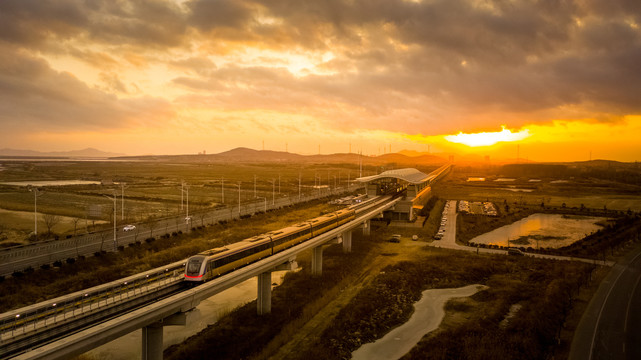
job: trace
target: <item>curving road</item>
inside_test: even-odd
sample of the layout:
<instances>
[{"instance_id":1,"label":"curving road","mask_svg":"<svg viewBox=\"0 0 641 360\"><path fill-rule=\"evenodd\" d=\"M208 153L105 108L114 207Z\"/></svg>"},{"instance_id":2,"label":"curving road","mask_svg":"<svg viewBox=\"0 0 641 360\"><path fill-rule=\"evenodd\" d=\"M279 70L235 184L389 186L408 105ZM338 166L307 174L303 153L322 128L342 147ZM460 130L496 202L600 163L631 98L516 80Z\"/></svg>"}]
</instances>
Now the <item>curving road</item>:
<instances>
[{"instance_id":1,"label":"curving road","mask_svg":"<svg viewBox=\"0 0 641 360\"><path fill-rule=\"evenodd\" d=\"M571 347L569 360L616 359L641 359L641 244L634 249L619 264L615 265L603 281L594 295L582 317L575 333Z\"/></svg>"}]
</instances>

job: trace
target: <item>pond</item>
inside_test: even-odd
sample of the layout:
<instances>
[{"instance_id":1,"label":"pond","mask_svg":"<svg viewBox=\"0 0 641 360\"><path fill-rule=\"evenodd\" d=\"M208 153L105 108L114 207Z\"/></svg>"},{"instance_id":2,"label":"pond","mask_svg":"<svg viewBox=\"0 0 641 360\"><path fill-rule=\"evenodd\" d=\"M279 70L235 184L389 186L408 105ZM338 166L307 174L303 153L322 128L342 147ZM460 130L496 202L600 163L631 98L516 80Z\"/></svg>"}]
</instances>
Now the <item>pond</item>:
<instances>
[{"instance_id":1,"label":"pond","mask_svg":"<svg viewBox=\"0 0 641 360\"><path fill-rule=\"evenodd\" d=\"M463 287L450 289L431 289L423 291L421 299L414 304L414 312L407 322L393 329L381 338L373 343L368 343L363 345L352 353L352 360L388 360L399 359L409 352L421 339L426 334L438 328L445 314L444 306L451 298L472 296L477 292L488 288L478 284L474 284Z\"/></svg>"},{"instance_id":2,"label":"pond","mask_svg":"<svg viewBox=\"0 0 641 360\"><path fill-rule=\"evenodd\" d=\"M551 248L557 248L569 245L602 228L602 224L608 219L607 218L570 215L548 214L534 214L511 224L501 227L494 230L471 239L470 242L474 243L507 246L509 241L509 245L514 247Z\"/></svg>"},{"instance_id":3,"label":"pond","mask_svg":"<svg viewBox=\"0 0 641 360\"><path fill-rule=\"evenodd\" d=\"M1 185L24 186L33 186L37 187L44 186L57 186L80 185L99 185L102 183L99 181L75 180L53 180L49 181L30 181L8 182L4 182L0 183Z\"/></svg>"}]
</instances>

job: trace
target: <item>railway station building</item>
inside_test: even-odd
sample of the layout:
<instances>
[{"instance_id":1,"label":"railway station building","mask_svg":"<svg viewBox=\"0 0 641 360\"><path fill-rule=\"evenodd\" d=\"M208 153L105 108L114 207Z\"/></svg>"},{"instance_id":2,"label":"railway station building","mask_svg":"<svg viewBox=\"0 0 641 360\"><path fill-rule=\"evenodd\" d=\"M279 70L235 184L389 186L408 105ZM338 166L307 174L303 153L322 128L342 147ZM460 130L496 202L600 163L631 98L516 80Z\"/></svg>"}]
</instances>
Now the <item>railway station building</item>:
<instances>
[{"instance_id":1,"label":"railway station building","mask_svg":"<svg viewBox=\"0 0 641 360\"><path fill-rule=\"evenodd\" d=\"M444 176L451 170L451 164L447 164L432 172L426 174L414 168L405 168L386 171L376 175L358 178L355 180L366 184L367 196L378 196L398 193L405 191L401 201L397 203L395 207L387 211L383 214L385 219L396 221L415 221L417 216L432 195L431 192L431 185Z\"/></svg>"}]
</instances>

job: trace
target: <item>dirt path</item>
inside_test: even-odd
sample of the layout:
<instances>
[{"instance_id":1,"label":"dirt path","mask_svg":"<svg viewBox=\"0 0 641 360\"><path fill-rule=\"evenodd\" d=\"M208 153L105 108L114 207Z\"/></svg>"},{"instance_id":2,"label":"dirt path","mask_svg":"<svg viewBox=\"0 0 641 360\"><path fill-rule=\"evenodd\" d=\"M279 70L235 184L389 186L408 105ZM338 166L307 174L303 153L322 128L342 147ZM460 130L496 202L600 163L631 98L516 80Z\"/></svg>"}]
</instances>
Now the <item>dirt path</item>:
<instances>
[{"instance_id":1,"label":"dirt path","mask_svg":"<svg viewBox=\"0 0 641 360\"><path fill-rule=\"evenodd\" d=\"M291 360L300 358L300 354L304 354L311 343L318 341L322 333L334 320L342 308L346 306L359 291L368 284L387 266L405 260L413 259L417 247L427 245L422 242L413 242L406 238L400 244L388 243L382 243L376 246L364 261L367 266L361 269L359 273L344 279L337 286L336 297L330 301L308 321L298 329L288 342L280 346L276 353L268 354L261 354L255 359L280 359Z\"/></svg>"}]
</instances>

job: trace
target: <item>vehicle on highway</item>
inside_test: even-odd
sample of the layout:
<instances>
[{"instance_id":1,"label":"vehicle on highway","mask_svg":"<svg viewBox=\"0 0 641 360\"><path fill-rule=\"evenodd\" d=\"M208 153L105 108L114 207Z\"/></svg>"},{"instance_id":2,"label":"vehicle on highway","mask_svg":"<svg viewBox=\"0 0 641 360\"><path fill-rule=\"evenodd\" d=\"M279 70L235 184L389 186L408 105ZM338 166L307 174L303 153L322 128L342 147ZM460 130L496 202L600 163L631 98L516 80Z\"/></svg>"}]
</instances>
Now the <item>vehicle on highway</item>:
<instances>
[{"instance_id":1,"label":"vehicle on highway","mask_svg":"<svg viewBox=\"0 0 641 360\"><path fill-rule=\"evenodd\" d=\"M401 235L399 234L395 234L391 236L391 238L387 241L394 243L400 243Z\"/></svg>"},{"instance_id":2,"label":"vehicle on highway","mask_svg":"<svg viewBox=\"0 0 641 360\"><path fill-rule=\"evenodd\" d=\"M278 230L259 235L225 246L205 251L189 258L186 264L184 278L188 282L201 283L284 250L328 231L350 221L355 218L355 209L348 208L333 212Z\"/></svg>"},{"instance_id":3,"label":"vehicle on highway","mask_svg":"<svg viewBox=\"0 0 641 360\"><path fill-rule=\"evenodd\" d=\"M123 227L123 231L127 232L130 231L137 229L135 225L127 225Z\"/></svg>"},{"instance_id":4,"label":"vehicle on highway","mask_svg":"<svg viewBox=\"0 0 641 360\"><path fill-rule=\"evenodd\" d=\"M525 256L525 255L521 250L514 248L508 248L507 253L508 255L519 256Z\"/></svg>"}]
</instances>

